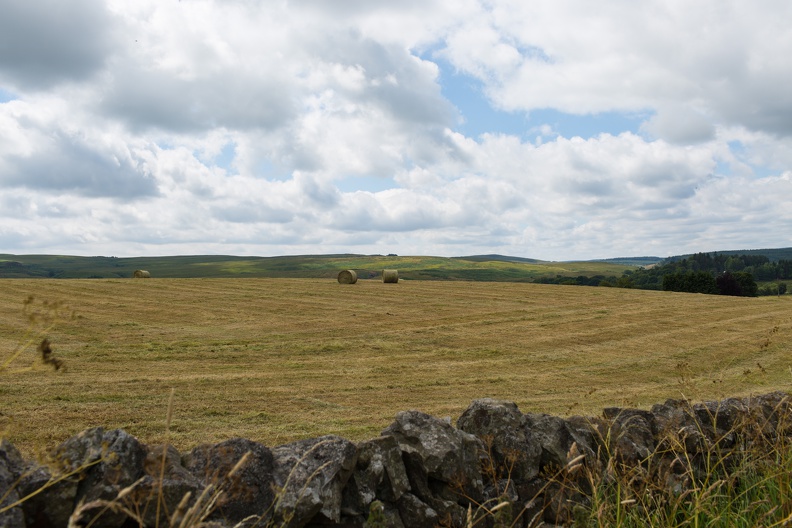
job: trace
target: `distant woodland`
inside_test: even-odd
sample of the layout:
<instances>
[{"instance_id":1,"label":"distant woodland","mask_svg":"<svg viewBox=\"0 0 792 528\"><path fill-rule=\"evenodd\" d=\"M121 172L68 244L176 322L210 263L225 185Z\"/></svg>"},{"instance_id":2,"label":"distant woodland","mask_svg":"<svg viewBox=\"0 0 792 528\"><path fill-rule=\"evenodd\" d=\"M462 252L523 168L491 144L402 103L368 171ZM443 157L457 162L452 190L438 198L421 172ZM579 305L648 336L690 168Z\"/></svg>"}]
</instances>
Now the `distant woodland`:
<instances>
[{"instance_id":1,"label":"distant woodland","mask_svg":"<svg viewBox=\"0 0 792 528\"><path fill-rule=\"evenodd\" d=\"M622 286L646 289L656 289L668 291L747 296L785 294L786 284L779 281L792 279L792 260L778 260L774 262L764 255L729 255L713 253L698 253L688 257L647 268L626 271L620 280ZM759 288L757 282L768 283Z\"/></svg>"},{"instance_id":2,"label":"distant woodland","mask_svg":"<svg viewBox=\"0 0 792 528\"><path fill-rule=\"evenodd\" d=\"M787 284L780 281L792 279L792 260L779 260L773 261L765 255L744 254L697 253L689 256L670 258L662 263L625 271L621 277L593 276L539 278L534 282L596 286L603 286L739 296L776 295L787 293Z\"/></svg>"}]
</instances>

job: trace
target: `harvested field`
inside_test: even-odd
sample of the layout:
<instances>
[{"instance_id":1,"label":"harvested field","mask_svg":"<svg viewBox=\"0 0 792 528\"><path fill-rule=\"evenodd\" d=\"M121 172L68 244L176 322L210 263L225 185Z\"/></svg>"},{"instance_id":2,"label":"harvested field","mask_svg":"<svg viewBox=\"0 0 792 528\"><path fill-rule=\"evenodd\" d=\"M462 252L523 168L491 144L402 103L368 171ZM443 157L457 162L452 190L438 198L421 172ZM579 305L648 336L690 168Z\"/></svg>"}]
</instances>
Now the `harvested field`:
<instances>
[{"instance_id":1,"label":"harvested field","mask_svg":"<svg viewBox=\"0 0 792 528\"><path fill-rule=\"evenodd\" d=\"M503 283L402 281L397 289L375 280L362 280L353 289L330 279L260 279L0 280L0 350L5 355L20 342L28 324L22 312L23 301L32 294L36 303L58 301L68 304L79 318L60 322L48 335L55 355L68 369L56 372L43 366L20 371L34 360L36 343L0 377L0 430L29 457L90 426L121 427L149 443L165 440L166 407L171 388L176 389L169 439L179 450L240 435L272 446L296 439L334 433L356 440L377 436L399 410L415 409L456 419L474 398L491 397L515 400L522 410L563 415L592 413L611 405L646 406L683 395L696 400L789 389L792 375L792 297L740 298L605 288Z\"/></svg>"}]
</instances>

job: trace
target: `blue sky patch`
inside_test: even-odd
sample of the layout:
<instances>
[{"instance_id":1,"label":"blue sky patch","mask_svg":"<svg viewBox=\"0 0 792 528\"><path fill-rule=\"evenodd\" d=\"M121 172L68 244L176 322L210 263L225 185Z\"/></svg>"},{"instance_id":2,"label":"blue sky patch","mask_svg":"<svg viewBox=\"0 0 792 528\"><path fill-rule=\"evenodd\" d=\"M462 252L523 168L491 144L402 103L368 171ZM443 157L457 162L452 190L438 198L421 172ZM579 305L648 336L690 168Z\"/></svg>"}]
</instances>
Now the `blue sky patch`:
<instances>
[{"instance_id":1,"label":"blue sky patch","mask_svg":"<svg viewBox=\"0 0 792 528\"><path fill-rule=\"evenodd\" d=\"M214 161L215 165L224 169L230 172L237 172L232 169L232 164L236 154L235 148L235 144L232 142L228 142L223 148L219 154L215 157Z\"/></svg>"},{"instance_id":2,"label":"blue sky patch","mask_svg":"<svg viewBox=\"0 0 792 528\"><path fill-rule=\"evenodd\" d=\"M549 125L555 134L568 138L578 136L584 139L595 137L603 133L615 135L625 132L639 133L641 124L649 117L649 113L632 113L610 112L579 115L566 113L553 109L539 109L528 112L507 112L493 107L485 95L483 82L471 76L458 72L447 62L443 60L433 59L441 69L440 80L442 93L460 112L463 122L457 125L456 130L466 136L475 138L486 133L497 133L517 136L525 140L533 140L542 125Z\"/></svg>"},{"instance_id":3,"label":"blue sky patch","mask_svg":"<svg viewBox=\"0 0 792 528\"><path fill-rule=\"evenodd\" d=\"M13 93L2 88L0 88L0 104L9 102L17 99L17 98Z\"/></svg>"},{"instance_id":4,"label":"blue sky patch","mask_svg":"<svg viewBox=\"0 0 792 528\"><path fill-rule=\"evenodd\" d=\"M441 71L440 78L442 95L447 99L460 111L463 122L456 125L457 131L469 137L477 137L482 134L495 132L523 137L531 127L524 113L506 112L497 109L491 106L484 93L483 83L473 77L460 73L455 72L452 66L445 61L434 59Z\"/></svg>"}]
</instances>

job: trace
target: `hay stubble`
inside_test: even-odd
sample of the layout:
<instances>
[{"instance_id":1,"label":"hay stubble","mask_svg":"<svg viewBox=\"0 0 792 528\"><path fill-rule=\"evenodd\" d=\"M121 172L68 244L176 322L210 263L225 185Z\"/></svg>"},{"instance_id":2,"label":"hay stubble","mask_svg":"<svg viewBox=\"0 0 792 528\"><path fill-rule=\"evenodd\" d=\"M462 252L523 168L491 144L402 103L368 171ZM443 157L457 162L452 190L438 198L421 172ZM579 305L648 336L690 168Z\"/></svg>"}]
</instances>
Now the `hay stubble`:
<instances>
[{"instance_id":1,"label":"hay stubble","mask_svg":"<svg viewBox=\"0 0 792 528\"><path fill-rule=\"evenodd\" d=\"M377 436L399 410L419 409L437 416L458 416L473 399L487 396L515 400L524 412L591 413L611 404L648 405L671 397L712 398L788 388L791 377L792 298L748 299L630 290L525 284L406 281L394 290L375 280L361 281L352 289L333 280L247 279L153 279L149 281L119 280L4 280L0 289L0 346L9 347L24 328L19 309L27 295L67 302L82 318L62 324L48 337L68 370L64 373L41 369L0 379L1 419L9 438L28 454L44 449L89 426L122 427L149 443L164 439L166 407L171 387L176 388L170 439L179 449L240 435L270 445L332 432L355 440Z\"/></svg>"}]
</instances>

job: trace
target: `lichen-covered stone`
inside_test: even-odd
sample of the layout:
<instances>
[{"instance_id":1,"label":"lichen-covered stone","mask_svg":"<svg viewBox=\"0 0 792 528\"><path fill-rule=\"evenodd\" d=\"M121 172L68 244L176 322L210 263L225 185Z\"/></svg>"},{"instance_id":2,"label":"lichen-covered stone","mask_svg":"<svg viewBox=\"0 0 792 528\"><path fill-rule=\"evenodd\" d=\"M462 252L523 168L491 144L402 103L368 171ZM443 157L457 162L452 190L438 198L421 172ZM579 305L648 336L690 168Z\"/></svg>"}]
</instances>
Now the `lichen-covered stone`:
<instances>
[{"instance_id":1,"label":"lichen-covered stone","mask_svg":"<svg viewBox=\"0 0 792 528\"><path fill-rule=\"evenodd\" d=\"M345 489L349 492L344 494L344 507L347 515L363 515L369 513L370 505L376 500L394 503L406 492L410 490L410 484L398 444L393 436L384 436L357 443L357 462L354 472Z\"/></svg>"},{"instance_id":2,"label":"lichen-covered stone","mask_svg":"<svg viewBox=\"0 0 792 528\"><path fill-rule=\"evenodd\" d=\"M397 504L400 517L405 527L416 528L434 528L438 525L439 519L438 513L416 496L406 492L400 499Z\"/></svg>"},{"instance_id":3,"label":"lichen-covered stone","mask_svg":"<svg viewBox=\"0 0 792 528\"><path fill-rule=\"evenodd\" d=\"M514 402L486 398L476 400L463 412L457 422L459 429L477 436L484 444L495 465L496 478L508 478L517 481L532 479L539 473L542 447L527 428L527 421Z\"/></svg>"},{"instance_id":4,"label":"lichen-covered stone","mask_svg":"<svg viewBox=\"0 0 792 528\"><path fill-rule=\"evenodd\" d=\"M143 474L143 465L147 450L136 438L119 429L106 431L100 427L84 431L66 441L51 452L51 463L60 472L77 472L80 478L76 495L76 503L96 504L95 508L85 508L79 518L91 520L93 526L97 528L113 528L122 526L128 519L127 515L104 506L100 501L114 501L121 491L135 483Z\"/></svg>"},{"instance_id":5,"label":"lichen-covered stone","mask_svg":"<svg viewBox=\"0 0 792 528\"><path fill-rule=\"evenodd\" d=\"M382 432L382 436L393 436L403 453L415 455L428 478L455 487L474 498L481 497L483 490L483 479L481 471L481 457L485 452L483 443L476 436L455 428L448 422L418 411L405 411L397 414L395 422Z\"/></svg>"},{"instance_id":6,"label":"lichen-covered stone","mask_svg":"<svg viewBox=\"0 0 792 528\"><path fill-rule=\"evenodd\" d=\"M596 453L592 447L594 441L590 432L580 430L562 418L544 414L529 413L524 415L526 423L525 427L534 441L541 447L540 470L557 470L563 468L574 458L582 454L591 459L596 458Z\"/></svg>"},{"instance_id":7,"label":"lichen-covered stone","mask_svg":"<svg viewBox=\"0 0 792 528\"><path fill-rule=\"evenodd\" d=\"M650 412L637 409L606 408L603 413L605 418L611 420L611 426L608 436L608 452L619 464L632 466L642 464L655 451L656 445L653 432L654 428L654 415Z\"/></svg>"},{"instance_id":8,"label":"lichen-covered stone","mask_svg":"<svg viewBox=\"0 0 792 528\"><path fill-rule=\"evenodd\" d=\"M343 491L347 481L354 471L357 460L357 449L351 441L335 436L326 436L318 438L300 441L273 448L274 466L273 474L277 491L274 510L275 519L291 528L303 527L317 515L321 515L325 519L336 523L340 521Z\"/></svg>"},{"instance_id":9,"label":"lichen-covered stone","mask_svg":"<svg viewBox=\"0 0 792 528\"><path fill-rule=\"evenodd\" d=\"M221 519L234 524L250 516L264 516L270 511L274 498L273 455L269 448L257 442L240 438L233 438L217 444L205 444L197 447L182 456L182 467L198 480L202 487L212 487L212 493L221 493L214 509L208 519L217 520ZM176 477L182 475L180 467L173 462L171 476ZM180 481L192 485L187 478ZM245 455L247 459L239 465Z\"/></svg>"}]
</instances>

